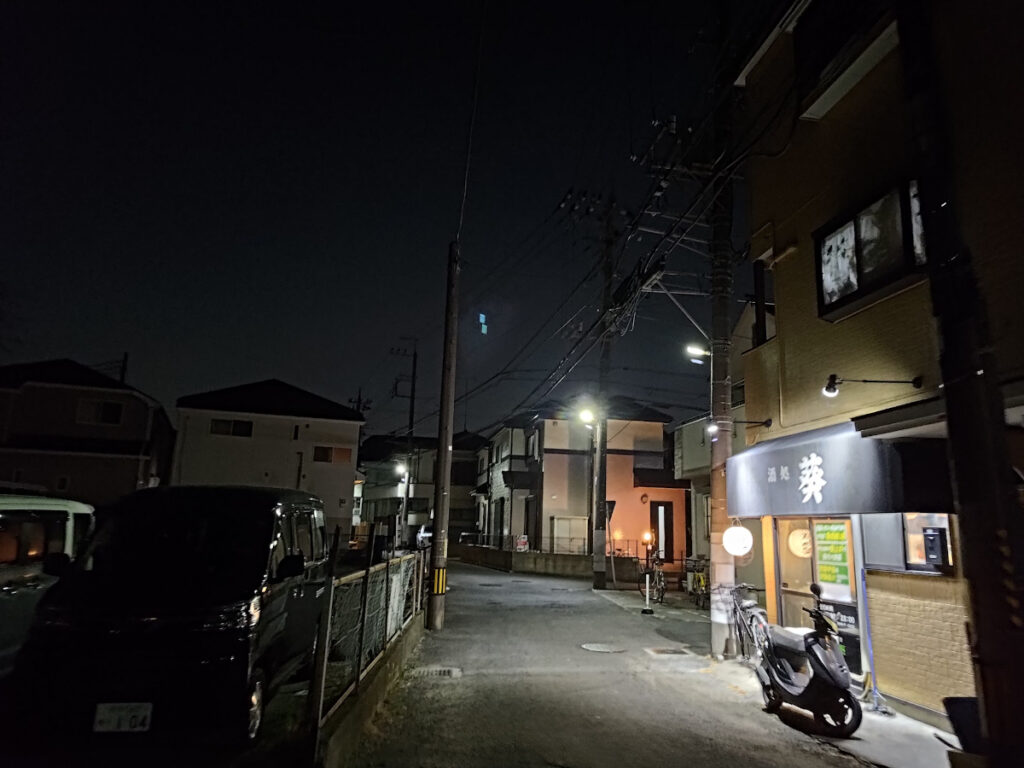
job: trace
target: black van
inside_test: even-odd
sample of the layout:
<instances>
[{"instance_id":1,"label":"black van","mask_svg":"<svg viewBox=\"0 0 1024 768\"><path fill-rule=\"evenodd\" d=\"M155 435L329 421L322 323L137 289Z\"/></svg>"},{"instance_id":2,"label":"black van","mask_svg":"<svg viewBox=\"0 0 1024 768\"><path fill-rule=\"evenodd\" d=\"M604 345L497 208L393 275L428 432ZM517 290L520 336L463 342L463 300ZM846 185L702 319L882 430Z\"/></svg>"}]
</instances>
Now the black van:
<instances>
[{"instance_id":1,"label":"black van","mask_svg":"<svg viewBox=\"0 0 1024 768\"><path fill-rule=\"evenodd\" d=\"M18 659L15 677L18 692L36 700L48 723L73 732L116 733L217 731L252 740L258 735L266 702L277 687L311 658L328 573L322 501L298 491L243 487L178 487L144 489L96 512L95 527L74 565L63 555L48 556L43 568L60 578L40 602L29 638Z\"/></svg>"}]
</instances>

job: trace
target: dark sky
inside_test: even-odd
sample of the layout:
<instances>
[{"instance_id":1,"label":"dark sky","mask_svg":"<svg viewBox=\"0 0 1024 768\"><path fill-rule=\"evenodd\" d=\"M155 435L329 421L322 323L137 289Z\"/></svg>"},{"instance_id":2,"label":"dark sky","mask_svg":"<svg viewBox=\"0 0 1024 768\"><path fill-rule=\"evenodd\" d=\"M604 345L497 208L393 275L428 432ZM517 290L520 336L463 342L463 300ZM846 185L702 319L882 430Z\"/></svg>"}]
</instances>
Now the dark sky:
<instances>
[{"instance_id":1,"label":"dark sky","mask_svg":"<svg viewBox=\"0 0 1024 768\"><path fill-rule=\"evenodd\" d=\"M130 354L128 381L172 407L178 396L275 376L345 403L360 387L374 400L369 429L392 429L403 423L407 401L392 396L392 382L409 362L388 352L406 335L420 338L420 413L437 408L446 251L457 225L479 27L483 30L478 109L464 230L459 392L499 370L594 265L599 227L593 217L576 219L558 205L569 189L614 197L633 212L651 181L628 157L651 140L651 118L679 114L684 124L700 116L714 51L700 40L712 18L712 2L494 2L482 10L478 3L337 3L297 12L291 3L5 3L0 14L0 248L3 254L0 363L68 356L92 364ZM643 303L635 331L614 344L615 388L646 400L702 405L707 387L678 351L697 336L664 297ZM573 342L554 332L571 315L588 326L596 315L600 285L595 277L568 301L516 369L525 371L460 407L457 428L486 425L516 403ZM557 395L590 385L597 373L594 354ZM707 271L701 261L680 254L674 268ZM633 244L622 263L626 270L647 245ZM706 318L706 301L691 299L690 308ZM488 335L479 333L478 313L488 316Z\"/></svg>"}]
</instances>

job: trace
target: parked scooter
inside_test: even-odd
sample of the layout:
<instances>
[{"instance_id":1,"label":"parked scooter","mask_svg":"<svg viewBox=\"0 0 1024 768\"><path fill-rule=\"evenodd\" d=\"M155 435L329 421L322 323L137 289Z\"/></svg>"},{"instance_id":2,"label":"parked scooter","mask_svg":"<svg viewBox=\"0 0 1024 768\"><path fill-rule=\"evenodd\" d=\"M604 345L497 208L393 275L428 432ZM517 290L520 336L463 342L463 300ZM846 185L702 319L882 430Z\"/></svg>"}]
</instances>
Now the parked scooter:
<instances>
[{"instance_id":1,"label":"parked scooter","mask_svg":"<svg viewBox=\"0 0 1024 768\"><path fill-rule=\"evenodd\" d=\"M850 692L850 673L842 654L837 627L820 609L821 586L812 583L811 590L815 596L815 609L802 608L813 618L814 629L806 634L799 634L774 625L770 626L766 644L757 671L762 688L766 712L777 712L784 702L811 711L818 726L824 735L846 738L852 735L861 724L862 712L859 702Z\"/></svg>"}]
</instances>

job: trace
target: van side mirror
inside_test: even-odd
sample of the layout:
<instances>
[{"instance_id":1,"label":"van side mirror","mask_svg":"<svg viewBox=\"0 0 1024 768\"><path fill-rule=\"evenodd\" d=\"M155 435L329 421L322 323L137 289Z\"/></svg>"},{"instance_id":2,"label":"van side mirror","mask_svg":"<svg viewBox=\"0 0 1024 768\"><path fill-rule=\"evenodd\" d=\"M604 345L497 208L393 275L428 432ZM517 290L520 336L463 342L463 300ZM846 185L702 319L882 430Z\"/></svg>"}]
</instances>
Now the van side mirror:
<instances>
[{"instance_id":1,"label":"van side mirror","mask_svg":"<svg viewBox=\"0 0 1024 768\"><path fill-rule=\"evenodd\" d=\"M55 552L45 554L42 563L42 573L60 578L66 575L70 572L71 562L69 555L62 552Z\"/></svg>"},{"instance_id":2,"label":"van side mirror","mask_svg":"<svg viewBox=\"0 0 1024 768\"><path fill-rule=\"evenodd\" d=\"M303 575L305 567L305 561L302 554L292 554L284 556L277 568L275 576L278 581L285 579Z\"/></svg>"}]
</instances>

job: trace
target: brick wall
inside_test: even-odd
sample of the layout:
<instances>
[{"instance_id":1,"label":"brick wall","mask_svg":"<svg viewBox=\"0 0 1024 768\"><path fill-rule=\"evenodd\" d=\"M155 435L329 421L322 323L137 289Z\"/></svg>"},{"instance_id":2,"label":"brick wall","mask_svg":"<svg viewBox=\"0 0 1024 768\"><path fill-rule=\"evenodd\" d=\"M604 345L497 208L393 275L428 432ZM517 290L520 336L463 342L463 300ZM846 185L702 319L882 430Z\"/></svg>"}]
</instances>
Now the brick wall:
<instances>
[{"instance_id":1,"label":"brick wall","mask_svg":"<svg viewBox=\"0 0 1024 768\"><path fill-rule=\"evenodd\" d=\"M966 635L967 607L966 584L961 578L897 573L871 572L866 576L876 671L881 692L942 713L942 698L946 696L973 696L975 692L973 672Z\"/></svg>"}]
</instances>

